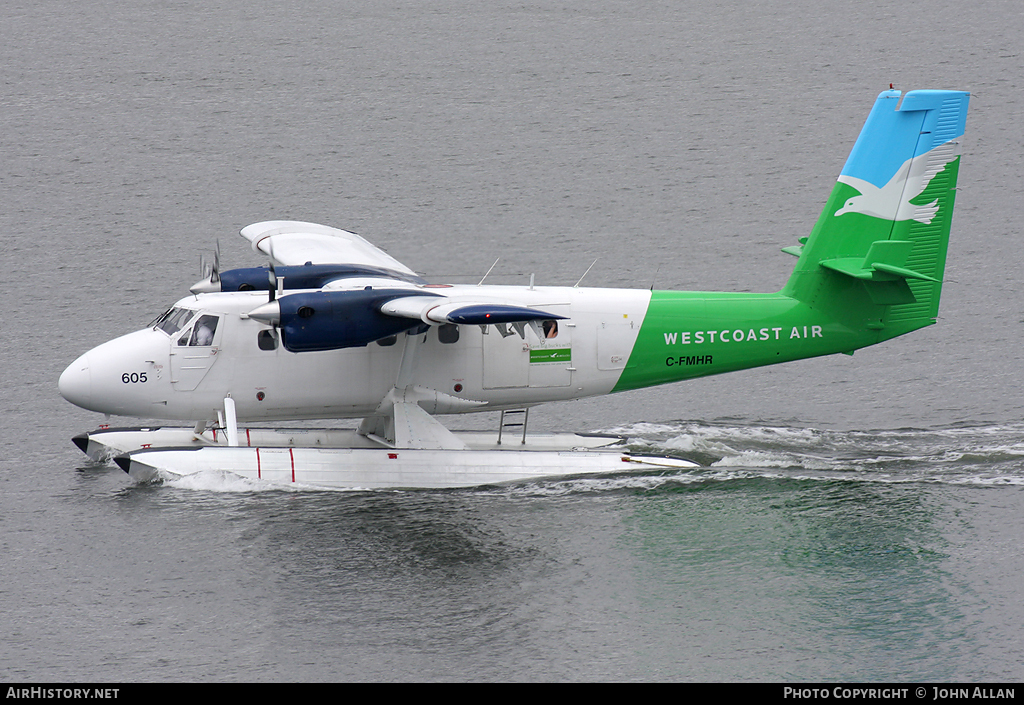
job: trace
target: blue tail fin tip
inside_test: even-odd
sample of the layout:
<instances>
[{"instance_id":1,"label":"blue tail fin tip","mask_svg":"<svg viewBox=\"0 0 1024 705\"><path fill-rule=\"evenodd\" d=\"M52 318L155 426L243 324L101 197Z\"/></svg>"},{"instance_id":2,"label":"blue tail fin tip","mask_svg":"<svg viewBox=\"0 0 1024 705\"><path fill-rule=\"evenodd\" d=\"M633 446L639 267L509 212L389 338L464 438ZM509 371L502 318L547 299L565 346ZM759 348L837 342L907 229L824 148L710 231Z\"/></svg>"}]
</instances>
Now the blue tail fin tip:
<instances>
[{"instance_id":1,"label":"blue tail fin tip","mask_svg":"<svg viewBox=\"0 0 1024 705\"><path fill-rule=\"evenodd\" d=\"M917 90L906 93L900 102L901 91L887 90L880 93L869 115L842 171L842 175L868 182L879 188L884 187L909 160L919 156L942 144L960 138L964 133L969 97L968 92L945 90Z\"/></svg>"}]
</instances>

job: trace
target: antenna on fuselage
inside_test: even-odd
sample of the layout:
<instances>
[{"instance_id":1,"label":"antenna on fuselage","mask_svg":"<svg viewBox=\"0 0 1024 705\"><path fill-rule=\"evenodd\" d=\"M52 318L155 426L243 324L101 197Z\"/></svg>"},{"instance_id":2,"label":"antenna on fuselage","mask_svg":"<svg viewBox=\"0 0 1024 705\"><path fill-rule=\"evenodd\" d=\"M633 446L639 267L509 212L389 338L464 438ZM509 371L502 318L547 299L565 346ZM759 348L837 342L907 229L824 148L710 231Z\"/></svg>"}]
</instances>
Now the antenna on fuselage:
<instances>
[{"instance_id":1,"label":"antenna on fuselage","mask_svg":"<svg viewBox=\"0 0 1024 705\"><path fill-rule=\"evenodd\" d=\"M599 258L597 258L587 269L573 287L578 289L579 285L592 268L595 265Z\"/></svg>"},{"instance_id":2,"label":"antenna on fuselage","mask_svg":"<svg viewBox=\"0 0 1024 705\"><path fill-rule=\"evenodd\" d=\"M478 286L482 285L483 282L491 272L501 258L499 256L494 262L477 285Z\"/></svg>"}]
</instances>

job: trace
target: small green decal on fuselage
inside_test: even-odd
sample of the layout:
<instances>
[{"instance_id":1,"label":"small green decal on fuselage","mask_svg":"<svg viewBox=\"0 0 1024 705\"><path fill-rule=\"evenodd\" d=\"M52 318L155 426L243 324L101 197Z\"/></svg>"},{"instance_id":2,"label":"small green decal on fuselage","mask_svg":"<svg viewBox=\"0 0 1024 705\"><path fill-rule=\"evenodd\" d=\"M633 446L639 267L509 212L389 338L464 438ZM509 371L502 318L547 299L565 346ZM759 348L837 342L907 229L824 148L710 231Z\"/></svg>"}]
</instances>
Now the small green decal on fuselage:
<instances>
[{"instance_id":1,"label":"small green decal on fuselage","mask_svg":"<svg viewBox=\"0 0 1024 705\"><path fill-rule=\"evenodd\" d=\"M530 349L530 363L571 362L571 348L545 349Z\"/></svg>"}]
</instances>

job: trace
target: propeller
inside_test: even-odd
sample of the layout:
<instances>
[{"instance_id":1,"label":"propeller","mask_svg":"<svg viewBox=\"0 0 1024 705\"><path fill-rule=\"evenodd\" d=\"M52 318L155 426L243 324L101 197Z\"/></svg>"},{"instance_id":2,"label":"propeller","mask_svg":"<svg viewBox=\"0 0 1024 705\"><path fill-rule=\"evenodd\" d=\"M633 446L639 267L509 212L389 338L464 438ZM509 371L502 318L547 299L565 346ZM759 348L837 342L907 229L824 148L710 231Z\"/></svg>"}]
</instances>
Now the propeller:
<instances>
[{"instance_id":1,"label":"propeller","mask_svg":"<svg viewBox=\"0 0 1024 705\"><path fill-rule=\"evenodd\" d=\"M283 293L284 283L284 278L278 278L276 274L273 252L272 238L267 238L268 255L270 259L268 272L269 288L269 297L268 302L275 302L275 297Z\"/></svg>"},{"instance_id":2,"label":"propeller","mask_svg":"<svg viewBox=\"0 0 1024 705\"><path fill-rule=\"evenodd\" d=\"M216 242L213 263L209 264L206 260L205 255L200 254L200 273L203 278L189 289L193 294L217 292L221 290L220 265L220 248L219 239Z\"/></svg>"},{"instance_id":3,"label":"propeller","mask_svg":"<svg viewBox=\"0 0 1024 705\"><path fill-rule=\"evenodd\" d=\"M201 254L200 261L201 276L214 284L219 283L220 279L220 249L219 238L216 242L216 247L214 253L214 257L212 265L206 261L206 256Z\"/></svg>"},{"instance_id":4,"label":"propeller","mask_svg":"<svg viewBox=\"0 0 1024 705\"><path fill-rule=\"evenodd\" d=\"M281 313L279 304L276 300L277 295L283 292L284 277L278 278L276 273L272 249L272 239L267 239L269 261L268 276L268 285L269 295L268 302L249 312L249 317L271 326L271 335L275 349L280 338L279 330Z\"/></svg>"}]
</instances>

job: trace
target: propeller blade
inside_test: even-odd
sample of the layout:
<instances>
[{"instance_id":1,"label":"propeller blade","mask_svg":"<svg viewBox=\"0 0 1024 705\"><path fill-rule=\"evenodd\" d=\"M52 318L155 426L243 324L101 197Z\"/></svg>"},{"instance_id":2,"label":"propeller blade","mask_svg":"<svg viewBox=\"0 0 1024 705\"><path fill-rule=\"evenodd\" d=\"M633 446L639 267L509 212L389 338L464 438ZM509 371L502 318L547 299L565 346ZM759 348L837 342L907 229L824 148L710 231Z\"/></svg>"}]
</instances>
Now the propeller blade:
<instances>
[{"instance_id":1,"label":"propeller blade","mask_svg":"<svg viewBox=\"0 0 1024 705\"><path fill-rule=\"evenodd\" d=\"M205 254L200 253L200 271L202 279L191 287L190 290L193 294L217 292L221 291L220 262L220 248L218 239L212 265L207 260Z\"/></svg>"},{"instance_id":2,"label":"propeller blade","mask_svg":"<svg viewBox=\"0 0 1024 705\"><path fill-rule=\"evenodd\" d=\"M219 273L220 269L220 252L219 237L216 242L216 248L214 254L214 261L212 269L210 273L210 279L211 283L215 284L220 282L220 277Z\"/></svg>"},{"instance_id":3,"label":"propeller blade","mask_svg":"<svg viewBox=\"0 0 1024 705\"><path fill-rule=\"evenodd\" d=\"M272 238L267 239L268 249L268 255L270 259L268 276L269 280L269 297L268 302L274 302L279 286L274 264Z\"/></svg>"}]
</instances>

